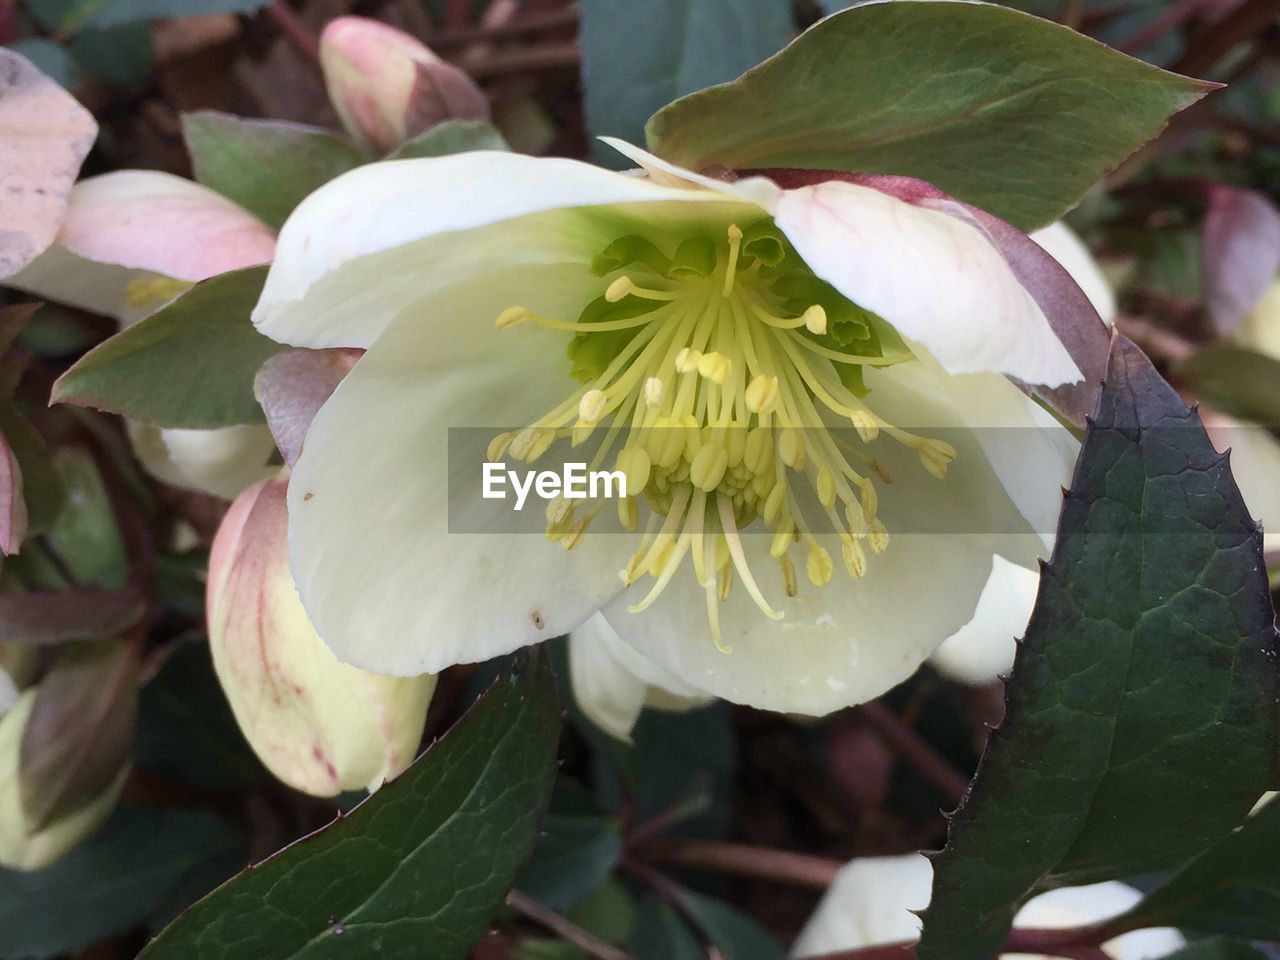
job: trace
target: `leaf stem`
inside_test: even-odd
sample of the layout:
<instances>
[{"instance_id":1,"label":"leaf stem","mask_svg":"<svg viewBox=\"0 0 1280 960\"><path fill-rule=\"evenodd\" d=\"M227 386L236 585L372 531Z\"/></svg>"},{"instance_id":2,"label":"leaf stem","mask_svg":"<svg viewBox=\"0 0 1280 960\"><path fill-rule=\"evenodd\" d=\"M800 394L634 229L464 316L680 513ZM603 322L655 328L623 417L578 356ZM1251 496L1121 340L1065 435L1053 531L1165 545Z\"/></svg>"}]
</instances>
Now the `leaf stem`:
<instances>
[{"instance_id":1,"label":"leaf stem","mask_svg":"<svg viewBox=\"0 0 1280 960\"><path fill-rule=\"evenodd\" d=\"M634 850L636 856L651 862L695 868L736 875L749 876L823 890L827 888L844 865L841 861L805 854L738 843L690 839L671 839L647 842Z\"/></svg>"},{"instance_id":2,"label":"leaf stem","mask_svg":"<svg viewBox=\"0 0 1280 960\"><path fill-rule=\"evenodd\" d=\"M513 889L506 898L507 905L527 919L545 928L583 951L596 960L634 960L629 954L597 937L519 891Z\"/></svg>"},{"instance_id":3,"label":"leaf stem","mask_svg":"<svg viewBox=\"0 0 1280 960\"><path fill-rule=\"evenodd\" d=\"M889 747L909 763L954 806L958 805L968 786L968 778L958 770L896 714L879 701L870 701L855 708L855 712L877 730Z\"/></svg>"}]
</instances>

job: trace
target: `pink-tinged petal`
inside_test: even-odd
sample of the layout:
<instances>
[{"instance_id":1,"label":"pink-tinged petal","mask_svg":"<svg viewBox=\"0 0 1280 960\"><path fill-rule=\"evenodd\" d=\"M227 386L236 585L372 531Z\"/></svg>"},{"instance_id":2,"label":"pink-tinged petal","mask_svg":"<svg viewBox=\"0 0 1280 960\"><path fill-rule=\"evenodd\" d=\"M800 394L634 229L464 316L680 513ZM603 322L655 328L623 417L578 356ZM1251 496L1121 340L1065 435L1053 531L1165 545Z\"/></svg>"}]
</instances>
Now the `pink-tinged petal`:
<instances>
[{"instance_id":1,"label":"pink-tinged petal","mask_svg":"<svg viewBox=\"0 0 1280 960\"><path fill-rule=\"evenodd\" d=\"M1202 254L1205 296L1210 314L1219 333L1230 334L1257 305L1280 271L1280 211L1264 196L1256 192L1216 184L1209 192L1209 204L1203 226Z\"/></svg>"},{"instance_id":2,"label":"pink-tinged petal","mask_svg":"<svg viewBox=\"0 0 1280 960\"><path fill-rule=\"evenodd\" d=\"M301 453L306 433L315 415L364 352L359 350L338 348L326 350L296 348L274 355L265 362L255 378L255 394L264 411L274 440L287 465L293 466Z\"/></svg>"},{"instance_id":3,"label":"pink-tinged petal","mask_svg":"<svg viewBox=\"0 0 1280 960\"><path fill-rule=\"evenodd\" d=\"M90 260L158 273L172 278L194 282L235 269L271 261L276 241L270 228L237 205L208 188L176 176L154 171L124 170L84 180L73 189L67 215L56 242L78 256Z\"/></svg>"},{"instance_id":4,"label":"pink-tinged petal","mask_svg":"<svg viewBox=\"0 0 1280 960\"><path fill-rule=\"evenodd\" d=\"M1115 292L1090 250L1076 233L1061 220L1033 232L1028 236L1064 267L1090 301L1103 323L1110 327L1114 325L1117 309Z\"/></svg>"},{"instance_id":5,"label":"pink-tinged petal","mask_svg":"<svg viewBox=\"0 0 1280 960\"><path fill-rule=\"evenodd\" d=\"M902 199L883 188L844 180L830 180L785 191L777 203L775 221L813 271L853 301L883 317L906 338L924 345L950 373L999 372L1031 383L1055 386L1078 381L1082 374L1021 277L1018 265L1008 261L985 226L947 210L933 209L936 200L911 201L913 191L899 191L910 199ZM1071 283L1064 270L1030 240L1025 242Z\"/></svg>"}]
</instances>

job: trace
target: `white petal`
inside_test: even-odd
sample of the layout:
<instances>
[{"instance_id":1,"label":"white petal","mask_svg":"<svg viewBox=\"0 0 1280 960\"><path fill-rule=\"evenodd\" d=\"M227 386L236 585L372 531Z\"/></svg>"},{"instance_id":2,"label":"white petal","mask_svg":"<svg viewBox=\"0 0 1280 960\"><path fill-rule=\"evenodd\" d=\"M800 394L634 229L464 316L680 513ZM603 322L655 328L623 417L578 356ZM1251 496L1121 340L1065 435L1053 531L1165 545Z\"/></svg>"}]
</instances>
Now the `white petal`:
<instances>
[{"instance_id":1,"label":"white petal","mask_svg":"<svg viewBox=\"0 0 1280 960\"><path fill-rule=\"evenodd\" d=\"M232 499L250 485L276 471L268 465L277 448L267 426L239 425L209 430L165 428L130 420L126 422L129 437L136 456L151 475L172 486L204 492L225 499Z\"/></svg>"},{"instance_id":2,"label":"white petal","mask_svg":"<svg viewBox=\"0 0 1280 960\"><path fill-rule=\"evenodd\" d=\"M948 678L971 685L986 684L1009 672L1016 652L1016 639L1023 636L1035 601L1039 580L1038 574L997 555L993 559L992 572L980 597L972 620L945 641L930 658L931 665Z\"/></svg>"},{"instance_id":3,"label":"white petal","mask_svg":"<svg viewBox=\"0 0 1280 960\"><path fill-rule=\"evenodd\" d=\"M631 733L644 705L671 711L687 710L706 703L709 698L643 657L632 647L624 642L602 614L596 613L570 635L569 642L570 675L575 700L586 715L603 730L621 741L630 742Z\"/></svg>"},{"instance_id":4,"label":"white petal","mask_svg":"<svg viewBox=\"0 0 1280 960\"><path fill-rule=\"evenodd\" d=\"M1088 298L1104 322L1109 326L1114 324L1117 308L1115 293L1089 250L1077 235L1061 220L1033 232L1029 236L1065 268Z\"/></svg>"},{"instance_id":5,"label":"white petal","mask_svg":"<svg viewBox=\"0 0 1280 960\"><path fill-rule=\"evenodd\" d=\"M781 188L765 177L753 177L730 181L718 180L675 165L643 149L618 138L603 136L600 140L637 164L653 182L667 186L711 189L744 200L772 213L782 192Z\"/></svg>"},{"instance_id":6,"label":"white petal","mask_svg":"<svg viewBox=\"0 0 1280 960\"><path fill-rule=\"evenodd\" d=\"M914 941L919 937L921 922L912 910L921 910L929 904L932 882L932 868L928 860L919 853L904 856L855 859L842 868L793 944L790 955L795 960L875 945Z\"/></svg>"},{"instance_id":7,"label":"white petal","mask_svg":"<svg viewBox=\"0 0 1280 960\"><path fill-rule=\"evenodd\" d=\"M1233 334L1233 339L1246 346L1280 360L1280 278L1269 287L1251 313L1247 315Z\"/></svg>"},{"instance_id":8,"label":"white petal","mask_svg":"<svg viewBox=\"0 0 1280 960\"><path fill-rule=\"evenodd\" d=\"M626 559L626 538L587 535L573 552L545 540L541 500L514 515L508 504L480 499L480 468L489 437L530 423L570 393L563 335L527 325L496 331L492 320L506 305L521 301L552 316L575 315L600 283L580 269L526 267L496 271L488 280L434 299L429 317L407 316L392 325L345 378L311 423L289 490L291 560L299 591L317 631L342 659L372 671L405 675L437 671L456 663L482 660L575 629L620 588L617 573ZM524 518L526 532L515 532L514 518Z\"/></svg>"},{"instance_id":9,"label":"white petal","mask_svg":"<svg viewBox=\"0 0 1280 960\"><path fill-rule=\"evenodd\" d=\"M1015 917L1015 926L1024 928L1061 929L1091 924L1119 915L1137 904L1143 898L1139 892L1119 882L1112 881L1087 886L1057 889L1041 895L1030 901ZM1102 946L1111 960L1154 960L1168 956L1185 946L1185 940L1174 930L1165 928L1138 931L1113 939ZM1005 954L1003 960L1041 960L1041 955Z\"/></svg>"},{"instance_id":10,"label":"white petal","mask_svg":"<svg viewBox=\"0 0 1280 960\"><path fill-rule=\"evenodd\" d=\"M907 678L946 639L971 619L997 552L1022 565L1032 565L1042 546L993 472L975 435L966 429L963 418L928 372L903 376L918 364L905 364L866 379L873 388L866 401L878 414L906 429L936 427L959 452L945 479L937 480L925 473L914 453L883 435L867 449L887 466L894 483L879 485L879 514L892 537L884 554L868 555L865 578L853 582L841 567L839 542L828 535L825 545L837 564L834 580L824 588L813 588L804 577L805 553L797 547L792 554L800 582L797 598L784 598L778 564L767 555L771 536L756 525L743 532L743 543L752 571L766 598L786 615L779 621L768 620L738 583L718 609L723 638L731 653L716 649L706 624L705 593L690 570L681 570L650 609L635 615L625 611L643 582L604 611L623 639L652 661L697 687L722 698L764 709L818 715L873 698Z\"/></svg>"},{"instance_id":11,"label":"white petal","mask_svg":"<svg viewBox=\"0 0 1280 960\"><path fill-rule=\"evenodd\" d=\"M54 245L28 267L5 282L35 294L132 323L159 308L182 291L182 284L154 282L171 280L195 282L223 272L270 261L275 248L274 234L266 225L226 198L196 183L161 172L127 170L83 180L73 188L68 214ZM144 296L148 284L156 288L156 295Z\"/></svg>"},{"instance_id":12,"label":"white petal","mask_svg":"<svg viewBox=\"0 0 1280 960\"><path fill-rule=\"evenodd\" d=\"M705 216L704 203L722 207L725 218L747 214L754 209L723 193L660 186L642 178L611 172L573 160L534 158L511 153L475 152L443 157L383 162L358 168L321 187L297 208L282 229L277 256L253 319L262 332L280 341L307 347L369 347L390 321L444 286L472 280L502 265L587 263L612 240L627 233L652 230L660 221Z\"/></svg>"},{"instance_id":13,"label":"white petal","mask_svg":"<svg viewBox=\"0 0 1280 960\"><path fill-rule=\"evenodd\" d=\"M1080 380L1080 373L1037 304L1019 283L1003 257L977 227L944 213L907 203L872 188L840 181L830 181L784 192L776 207L775 221L812 270L853 301L883 317L905 337L924 344L950 373L988 371L1008 374L1027 382L1053 386Z\"/></svg>"}]
</instances>

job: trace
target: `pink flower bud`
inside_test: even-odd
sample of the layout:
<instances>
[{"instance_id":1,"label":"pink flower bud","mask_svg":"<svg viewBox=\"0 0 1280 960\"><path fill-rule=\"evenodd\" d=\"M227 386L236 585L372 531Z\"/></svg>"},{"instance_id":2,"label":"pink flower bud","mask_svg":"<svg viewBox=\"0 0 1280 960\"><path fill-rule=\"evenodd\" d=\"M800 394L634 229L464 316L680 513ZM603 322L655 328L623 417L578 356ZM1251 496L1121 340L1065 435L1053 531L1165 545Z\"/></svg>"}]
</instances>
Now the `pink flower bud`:
<instances>
[{"instance_id":1,"label":"pink flower bud","mask_svg":"<svg viewBox=\"0 0 1280 960\"><path fill-rule=\"evenodd\" d=\"M207 593L208 630L215 670L246 739L271 772L292 787L316 796L331 796L349 789L375 788L404 769L416 754L435 680L432 675L410 678L375 675L338 661L315 632L298 597L287 559L287 472L248 487L233 503L216 534L210 558Z\"/></svg>"},{"instance_id":2,"label":"pink flower bud","mask_svg":"<svg viewBox=\"0 0 1280 960\"><path fill-rule=\"evenodd\" d=\"M443 61L415 37L381 22L348 15L331 21L322 32L320 44L321 63L331 101L348 131L355 139L379 153L388 153L418 134L450 119L479 120L489 119L488 99L465 72Z\"/></svg>"}]
</instances>

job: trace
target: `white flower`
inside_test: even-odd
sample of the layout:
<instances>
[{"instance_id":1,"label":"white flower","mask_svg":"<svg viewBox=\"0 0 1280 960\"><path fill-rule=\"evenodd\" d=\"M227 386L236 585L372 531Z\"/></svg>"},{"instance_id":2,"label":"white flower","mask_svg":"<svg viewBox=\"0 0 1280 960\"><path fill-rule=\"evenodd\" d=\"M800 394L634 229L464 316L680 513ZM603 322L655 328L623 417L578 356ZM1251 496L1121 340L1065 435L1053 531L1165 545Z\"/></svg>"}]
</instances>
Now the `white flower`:
<instances>
[{"instance_id":1,"label":"white flower","mask_svg":"<svg viewBox=\"0 0 1280 960\"><path fill-rule=\"evenodd\" d=\"M875 696L904 678L970 617L997 554L1030 568L1051 533L1077 447L1070 434L1004 376L1051 387L1080 380L1076 364L981 222L953 202L836 180L787 189L761 176L725 183L679 170L622 144L648 175L617 174L572 161L485 152L372 165L341 176L306 199L286 224L254 321L267 335L296 346L369 348L313 421L290 485L290 556L301 597L318 631L343 659L372 670L411 674L487 658L579 627L598 611L624 643L693 690L764 708L818 714ZM513 532L510 510L478 498L483 450L451 457L450 428L485 428L489 459L544 465L577 458L624 470L641 497L549 506L546 538ZM627 530L654 514L648 536L603 532L614 512Z\"/></svg>"},{"instance_id":2,"label":"white flower","mask_svg":"<svg viewBox=\"0 0 1280 960\"><path fill-rule=\"evenodd\" d=\"M792 947L791 956L798 959L865 947L916 941L922 924L915 914L929 905L933 872L929 861L919 853L904 856L854 859L841 870ZM1063 888L1038 896L1025 905L1015 919L1015 928L1055 929L1076 927L1098 922L1125 912L1142 898L1137 891L1119 882L1106 882L1083 887ZM1114 960L1157 960L1186 945L1179 933L1169 929L1133 931L1102 945L1106 955ZM1051 960L1037 955L1002 954L1003 960Z\"/></svg>"},{"instance_id":3,"label":"white flower","mask_svg":"<svg viewBox=\"0 0 1280 960\"><path fill-rule=\"evenodd\" d=\"M141 320L189 289L194 283L224 272L270 261L276 241L269 227L226 198L194 182L160 172L126 170L86 179L72 188L68 211L54 245L5 283L35 294L118 319L123 328ZM137 457L152 474L166 483L229 498L268 473L266 465L276 449L266 426L250 425L211 430L177 430L130 422L128 431Z\"/></svg>"}]
</instances>

